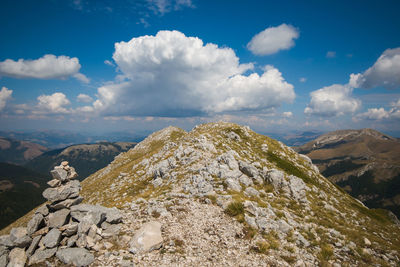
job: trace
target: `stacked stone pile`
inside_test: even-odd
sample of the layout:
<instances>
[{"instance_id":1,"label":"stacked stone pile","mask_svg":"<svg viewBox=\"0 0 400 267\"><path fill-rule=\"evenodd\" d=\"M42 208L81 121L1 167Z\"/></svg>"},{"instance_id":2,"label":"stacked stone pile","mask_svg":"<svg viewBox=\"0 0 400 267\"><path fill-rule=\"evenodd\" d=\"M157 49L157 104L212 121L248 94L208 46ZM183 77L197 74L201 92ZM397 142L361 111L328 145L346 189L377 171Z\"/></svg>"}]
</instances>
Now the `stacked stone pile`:
<instances>
[{"instance_id":1,"label":"stacked stone pile","mask_svg":"<svg viewBox=\"0 0 400 267\"><path fill-rule=\"evenodd\" d=\"M81 204L83 198L79 194L81 190L80 182L74 179L78 176L73 167L69 166L65 160L60 166L56 166L51 172L53 179L47 183L50 187L43 192L43 196L48 200L47 204L38 208L26 227L13 228L9 235L0 236L0 267L11 266L15 267L43 263L55 255L62 263L78 266L86 266L94 262L94 255L89 251L99 251L102 247L102 239L111 237L119 233L121 225L122 215L118 209L85 204Z\"/></svg>"}]
</instances>

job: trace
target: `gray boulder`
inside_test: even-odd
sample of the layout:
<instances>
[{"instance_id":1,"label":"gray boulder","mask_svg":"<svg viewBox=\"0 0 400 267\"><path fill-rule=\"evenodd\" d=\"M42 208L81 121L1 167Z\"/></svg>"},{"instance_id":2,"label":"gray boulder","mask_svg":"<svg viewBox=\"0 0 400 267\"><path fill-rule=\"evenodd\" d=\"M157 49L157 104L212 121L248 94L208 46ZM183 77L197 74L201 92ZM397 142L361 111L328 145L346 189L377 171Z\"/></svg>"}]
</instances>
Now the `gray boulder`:
<instances>
[{"instance_id":1,"label":"gray boulder","mask_svg":"<svg viewBox=\"0 0 400 267\"><path fill-rule=\"evenodd\" d=\"M10 236L11 235L4 235L0 236L0 246L9 247L13 247L14 245L15 244L11 241Z\"/></svg>"},{"instance_id":2,"label":"gray boulder","mask_svg":"<svg viewBox=\"0 0 400 267\"><path fill-rule=\"evenodd\" d=\"M135 234L132 239L130 243L130 252L134 254L148 252L160 248L162 244L163 240L161 233L161 224L155 221L151 221L143 225Z\"/></svg>"},{"instance_id":3,"label":"gray boulder","mask_svg":"<svg viewBox=\"0 0 400 267\"><path fill-rule=\"evenodd\" d=\"M8 263L8 254L3 254L5 255L0 256L0 267L6 267Z\"/></svg>"},{"instance_id":4,"label":"gray boulder","mask_svg":"<svg viewBox=\"0 0 400 267\"><path fill-rule=\"evenodd\" d=\"M66 181L67 180L67 176L68 174L66 170L64 170L62 166L57 166L52 170L50 172L53 178L61 181L62 182Z\"/></svg>"},{"instance_id":5,"label":"gray boulder","mask_svg":"<svg viewBox=\"0 0 400 267\"><path fill-rule=\"evenodd\" d=\"M36 250L36 251L29 259L29 265L31 265L41 263L45 261L55 255L57 248L54 248L50 249Z\"/></svg>"},{"instance_id":6,"label":"gray boulder","mask_svg":"<svg viewBox=\"0 0 400 267\"><path fill-rule=\"evenodd\" d=\"M67 248L63 249L59 249L56 254L57 258L62 262L65 264L68 264L76 266L87 266L91 264L94 260L94 256L87 250L83 248Z\"/></svg>"},{"instance_id":7,"label":"gray boulder","mask_svg":"<svg viewBox=\"0 0 400 267\"><path fill-rule=\"evenodd\" d=\"M42 223L44 218L42 214L38 213L36 213L28 223L27 226L27 231L28 235L31 235L39 229L39 227Z\"/></svg>"},{"instance_id":8,"label":"gray boulder","mask_svg":"<svg viewBox=\"0 0 400 267\"><path fill-rule=\"evenodd\" d=\"M90 214L93 218L93 224L99 225L105 220L110 223L116 223L121 221L122 219L122 215L120 211L118 209L114 208L107 208L102 206L86 204L80 204L71 207L71 216L75 219L79 221L82 221L84 217L88 214Z\"/></svg>"},{"instance_id":9,"label":"gray boulder","mask_svg":"<svg viewBox=\"0 0 400 267\"><path fill-rule=\"evenodd\" d=\"M69 209L62 209L52 213L51 212L49 216L48 217L48 226L51 228L57 228L63 226L67 221L68 217L70 213Z\"/></svg>"},{"instance_id":10,"label":"gray boulder","mask_svg":"<svg viewBox=\"0 0 400 267\"><path fill-rule=\"evenodd\" d=\"M61 232L56 228L52 228L43 238L43 245L48 248L52 248L56 247L59 243L61 239Z\"/></svg>"},{"instance_id":11,"label":"gray boulder","mask_svg":"<svg viewBox=\"0 0 400 267\"><path fill-rule=\"evenodd\" d=\"M12 228L10 232L10 240L13 242L14 246L21 247L19 248L24 248L28 246L32 240L28 235L27 228L23 227L20 227L16 228Z\"/></svg>"},{"instance_id":12,"label":"gray boulder","mask_svg":"<svg viewBox=\"0 0 400 267\"><path fill-rule=\"evenodd\" d=\"M8 267L24 267L27 260L27 256L24 249L22 248L15 248L13 249L12 249L9 255L9 262L7 266Z\"/></svg>"},{"instance_id":13,"label":"gray boulder","mask_svg":"<svg viewBox=\"0 0 400 267\"><path fill-rule=\"evenodd\" d=\"M38 208L35 212L35 214L42 214L43 216L47 216L49 213L49 211L46 205L42 205L42 206Z\"/></svg>"},{"instance_id":14,"label":"gray boulder","mask_svg":"<svg viewBox=\"0 0 400 267\"><path fill-rule=\"evenodd\" d=\"M75 198L79 196L80 188L81 190L80 182L76 180L72 180L74 181L70 181L64 185L61 186L56 188L48 188L43 192L42 196L51 202L62 201L68 198Z\"/></svg>"},{"instance_id":15,"label":"gray boulder","mask_svg":"<svg viewBox=\"0 0 400 267\"><path fill-rule=\"evenodd\" d=\"M38 246L39 243L42 237L43 236L37 236L33 238L31 243L29 247L26 251L26 253L28 257L32 255L35 251Z\"/></svg>"},{"instance_id":16,"label":"gray boulder","mask_svg":"<svg viewBox=\"0 0 400 267\"><path fill-rule=\"evenodd\" d=\"M250 177L254 177L258 176L258 169L252 165L248 163L243 161L239 161L239 170L246 175Z\"/></svg>"},{"instance_id":17,"label":"gray boulder","mask_svg":"<svg viewBox=\"0 0 400 267\"><path fill-rule=\"evenodd\" d=\"M241 192L242 188L238 182L238 181L231 178L227 178L225 182L226 182L228 189L235 191Z\"/></svg>"},{"instance_id":18,"label":"gray boulder","mask_svg":"<svg viewBox=\"0 0 400 267\"><path fill-rule=\"evenodd\" d=\"M73 235L77 233L78 229L78 223L74 222L67 224L59 228L60 231L62 231L62 235L68 237Z\"/></svg>"},{"instance_id":19,"label":"gray boulder","mask_svg":"<svg viewBox=\"0 0 400 267\"><path fill-rule=\"evenodd\" d=\"M83 200L83 197L79 196L76 198L72 198L64 200L63 201L50 204L50 208L54 210L64 209L65 208L69 208L74 205L80 204Z\"/></svg>"},{"instance_id":20,"label":"gray boulder","mask_svg":"<svg viewBox=\"0 0 400 267\"><path fill-rule=\"evenodd\" d=\"M245 194L249 196L251 196L258 197L260 193L255 189L253 187L249 187L245 189Z\"/></svg>"}]
</instances>

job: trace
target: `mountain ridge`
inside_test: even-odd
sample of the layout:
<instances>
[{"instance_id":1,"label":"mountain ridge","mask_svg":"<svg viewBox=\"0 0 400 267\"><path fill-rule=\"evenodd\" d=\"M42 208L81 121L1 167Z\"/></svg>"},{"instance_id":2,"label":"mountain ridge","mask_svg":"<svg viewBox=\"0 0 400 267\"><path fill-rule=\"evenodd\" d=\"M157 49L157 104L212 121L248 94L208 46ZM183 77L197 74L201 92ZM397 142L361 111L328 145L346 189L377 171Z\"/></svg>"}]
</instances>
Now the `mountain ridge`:
<instances>
[{"instance_id":1,"label":"mountain ridge","mask_svg":"<svg viewBox=\"0 0 400 267\"><path fill-rule=\"evenodd\" d=\"M375 208L385 208L390 210L400 217L400 143L398 139L371 129L362 129L360 130L348 130L336 131L325 134L310 142L300 147L294 148L300 153L302 153L310 157L324 175L343 188L353 196L364 202L367 206Z\"/></svg>"},{"instance_id":2,"label":"mountain ridge","mask_svg":"<svg viewBox=\"0 0 400 267\"><path fill-rule=\"evenodd\" d=\"M114 266L126 261L139 266L152 266L181 264L190 266L202 264L207 265L249 265L306 266L342 264L357 265L387 264L394 267L399 261L400 230L386 211L369 209L324 178L308 157L299 154L282 143L258 134L243 126L221 122L197 126L190 133L172 126L152 134L129 151L120 154L106 167L93 174L83 181L81 195L85 198L84 203L120 208L124 216L121 236L117 234L114 247L115 256L103 249L97 250L94 265ZM162 225L163 244L160 249L144 254L133 253L124 240L129 240L142 225L154 220ZM25 217L1 231L5 233L12 227L23 225Z\"/></svg>"}]
</instances>

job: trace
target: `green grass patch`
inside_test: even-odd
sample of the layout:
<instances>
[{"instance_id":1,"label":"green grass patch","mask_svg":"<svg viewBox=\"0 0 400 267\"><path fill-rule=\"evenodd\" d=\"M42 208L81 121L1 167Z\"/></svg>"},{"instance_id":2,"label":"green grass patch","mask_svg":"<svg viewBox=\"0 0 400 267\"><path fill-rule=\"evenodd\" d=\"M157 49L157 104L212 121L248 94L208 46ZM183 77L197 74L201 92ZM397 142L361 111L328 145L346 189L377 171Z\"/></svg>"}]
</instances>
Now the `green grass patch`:
<instances>
[{"instance_id":1,"label":"green grass patch","mask_svg":"<svg viewBox=\"0 0 400 267\"><path fill-rule=\"evenodd\" d=\"M277 167L281 169L288 174L296 176L302 179L302 180L308 184L317 184L311 178L302 171L295 166L294 165L294 164L286 160L281 158L273 153L272 151L268 151L267 155L268 153L267 159L272 162L274 162L277 166Z\"/></svg>"}]
</instances>

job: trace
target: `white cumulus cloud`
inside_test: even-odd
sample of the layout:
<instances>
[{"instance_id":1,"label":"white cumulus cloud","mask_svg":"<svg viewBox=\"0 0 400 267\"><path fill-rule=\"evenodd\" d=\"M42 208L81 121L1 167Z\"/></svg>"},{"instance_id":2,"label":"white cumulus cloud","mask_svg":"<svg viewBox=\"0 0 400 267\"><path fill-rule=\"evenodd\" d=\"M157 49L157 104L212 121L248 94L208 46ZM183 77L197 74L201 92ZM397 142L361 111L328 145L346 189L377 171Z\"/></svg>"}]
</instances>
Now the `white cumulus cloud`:
<instances>
[{"instance_id":1,"label":"white cumulus cloud","mask_svg":"<svg viewBox=\"0 0 400 267\"><path fill-rule=\"evenodd\" d=\"M255 35L247 45L247 47L253 54L258 55L270 55L276 53L281 50L287 50L295 45L294 40L299 37L299 31L294 27L290 25L284 24L279 25L281 26L274 27L270 27L259 33Z\"/></svg>"},{"instance_id":2,"label":"white cumulus cloud","mask_svg":"<svg viewBox=\"0 0 400 267\"><path fill-rule=\"evenodd\" d=\"M79 94L77 97L77 101L79 102L88 103L93 101L93 98L88 95L84 94Z\"/></svg>"},{"instance_id":3,"label":"white cumulus cloud","mask_svg":"<svg viewBox=\"0 0 400 267\"><path fill-rule=\"evenodd\" d=\"M293 113L289 111L288 112L284 112L283 111L282 116L286 118L290 118L293 117Z\"/></svg>"},{"instance_id":4,"label":"white cumulus cloud","mask_svg":"<svg viewBox=\"0 0 400 267\"><path fill-rule=\"evenodd\" d=\"M391 108L389 110L385 110L383 107L377 108L371 108L367 110L367 111L363 113L358 114L353 118L357 121L362 119L373 120L395 119L400 119L400 97L397 101L390 103Z\"/></svg>"},{"instance_id":5,"label":"white cumulus cloud","mask_svg":"<svg viewBox=\"0 0 400 267\"><path fill-rule=\"evenodd\" d=\"M390 89L394 89L400 87L400 47L397 48L385 50L372 67L368 68L365 72L356 74L351 74L349 84L356 88L363 88L367 89L381 86Z\"/></svg>"},{"instance_id":6,"label":"white cumulus cloud","mask_svg":"<svg viewBox=\"0 0 400 267\"><path fill-rule=\"evenodd\" d=\"M50 113L55 114L70 113L70 110L67 109L66 106L70 105L70 102L64 93L57 92L51 95L42 95L37 98L38 102L38 106L39 110L38 113Z\"/></svg>"},{"instance_id":7,"label":"white cumulus cloud","mask_svg":"<svg viewBox=\"0 0 400 267\"><path fill-rule=\"evenodd\" d=\"M253 64L240 64L239 59L231 48L221 48L214 44L205 44L198 37L188 37L177 31L160 31L154 36L142 36L129 41L116 43L113 58L126 81L110 83L98 88L98 98L93 105L96 110L111 116L117 115L185 117L205 114L227 112L243 110L264 110L278 107L284 102L291 102L295 97L293 86L285 81L278 69L271 66L265 66L262 74L253 73L245 74L253 69Z\"/></svg>"},{"instance_id":8,"label":"white cumulus cloud","mask_svg":"<svg viewBox=\"0 0 400 267\"><path fill-rule=\"evenodd\" d=\"M89 81L87 77L79 72L81 66L77 57L71 58L67 56L57 56L48 54L38 59L30 60L20 59L17 61L10 59L0 62L0 76L6 76L16 78L24 78L47 79L65 79L71 76L73 76L79 80L85 82Z\"/></svg>"},{"instance_id":9,"label":"white cumulus cloud","mask_svg":"<svg viewBox=\"0 0 400 267\"><path fill-rule=\"evenodd\" d=\"M5 107L8 100L11 99L11 98L13 91L3 86L0 92L0 111L2 111Z\"/></svg>"},{"instance_id":10,"label":"white cumulus cloud","mask_svg":"<svg viewBox=\"0 0 400 267\"><path fill-rule=\"evenodd\" d=\"M309 105L304 109L305 114L310 114L324 116L338 116L343 115L347 113L353 113L358 110L361 106L361 101L357 99L352 97L353 88L348 85L335 84L330 86L319 89L310 93L311 99Z\"/></svg>"}]
</instances>

